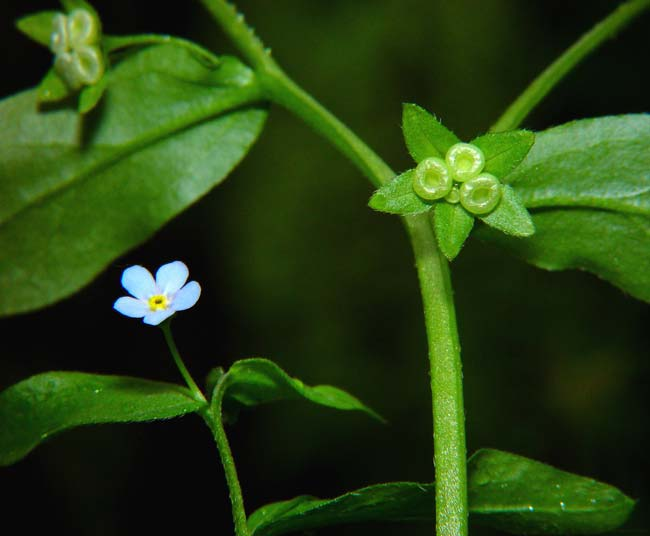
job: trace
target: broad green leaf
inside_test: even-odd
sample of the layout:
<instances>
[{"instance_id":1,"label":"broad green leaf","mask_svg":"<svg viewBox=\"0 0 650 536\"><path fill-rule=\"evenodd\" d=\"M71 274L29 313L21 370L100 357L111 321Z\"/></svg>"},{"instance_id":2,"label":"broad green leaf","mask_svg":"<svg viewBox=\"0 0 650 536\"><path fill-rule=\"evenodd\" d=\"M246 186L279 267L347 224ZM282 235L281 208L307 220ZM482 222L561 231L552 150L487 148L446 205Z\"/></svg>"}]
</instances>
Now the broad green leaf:
<instances>
[{"instance_id":1,"label":"broad green leaf","mask_svg":"<svg viewBox=\"0 0 650 536\"><path fill-rule=\"evenodd\" d=\"M517 237L528 237L535 232L535 227L530 215L514 190L508 185L503 184L502 187L502 197L497 208L486 216L478 216L482 221L488 225L504 233Z\"/></svg>"},{"instance_id":2,"label":"broad green leaf","mask_svg":"<svg viewBox=\"0 0 650 536\"><path fill-rule=\"evenodd\" d=\"M581 120L538 133L533 147L525 160L507 179L531 212L537 231L533 237L524 241L511 241L492 233L483 233L487 237L502 244L522 258L540 267L553 270L575 268L587 270L607 280L640 299L650 302L650 233L650 115L641 114Z\"/></svg>"},{"instance_id":3,"label":"broad green leaf","mask_svg":"<svg viewBox=\"0 0 650 536\"><path fill-rule=\"evenodd\" d=\"M625 522L635 503L614 487L583 477L562 471L536 461L501 451L486 449L477 452L468 462L468 503L471 521L517 534L561 534L574 535L603 533L616 528ZM319 499L308 495L263 506L249 517L248 524L253 536L273 536L335 525L370 521L435 522L435 485L409 482L396 482L374 485L347 493L332 499Z\"/></svg>"},{"instance_id":4,"label":"broad green leaf","mask_svg":"<svg viewBox=\"0 0 650 536\"><path fill-rule=\"evenodd\" d=\"M468 464L468 499L473 522L484 524L515 534L599 534L615 529L626 521L634 506L634 501L612 486L560 470L533 460L505 452L485 448L471 457Z\"/></svg>"},{"instance_id":5,"label":"broad green leaf","mask_svg":"<svg viewBox=\"0 0 650 536\"><path fill-rule=\"evenodd\" d=\"M262 98L253 73L233 58L224 57L216 69L208 69L183 48L172 46L150 47L125 58L112 68L101 107L85 117L68 108L38 112L36 91L28 91L0 102L0 236L0 286L3 290L0 316L36 309L66 297L84 286L115 258L147 239L159 228L222 181L247 152L259 134L267 114L263 108L250 106Z\"/></svg>"},{"instance_id":6,"label":"broad green leaf","mask_svg":"<svg viewBox=\"0 0 650 536\"><path fill-rule=\"evenodd\" d=\"M16 27L23 33L41 45L50 46L50 40L53 29L53 25L54 17L60 12L54 11L43 11L33 14L24 16L16 21Z\"/></svg>"},{"instance_id":7,"label":"broad green leaf","mask_svg":"<svg viewBox=\"0 0 650 536\"><path fill-rule=\"evenodd\" d=\"M470 233L474 223L474 217L461 206L460 203L454 204L443 202L435 204L434 213L434 227L437 240L440 248L444 255L451 261L457 256Z\"/></svg>"},{"instance_id":8,"label":"broad green leaf","mask_svg":"<svg viewBox=\"0 0 650 536\"><path fill-rule=\"evenodd\" d=\"M31 377L0 392L0 465L9 465L21 459L45 439L61 431L83 425L106 423L138 422L167 419L199 410L204 405L193 398L189 389L176 385L135 378L70 372L48 372Z\"/></svg>"},{"instance_id":9,"label":"broad green leaf","mask_svg":"<svg viewBox=\"0 0 650 536\"><path fill-rule=\"evenodd\" d=\"M266 505L254 512L249 518L248 524L253 536L274 536L328 526L369 521L435 521L435 494L433 484L423 484L408 482L393 483L379 484L353 491L332 499L321 500L310 496L297 497L291 500Z\"/></svg>"},{"instance_id":10,"label":"broad green leaf","mask_svg":"<svg viewBox=\"0 0 650 536\"><path fill-rule=\"evenodd\" d=\"M650 218L636 215L600 210L576 209L551 209L532 212L536 230L533 236L524 240L513 240L500 233L492 232L488 229L481 229L480 236L493 242L538 267L549 270L579 269L588 271L614 284L638 299L650 302L650 260L648 238L650 234Z\"/></svg>"},{"instance_id":11,"label":"broad green leaf","mask_svg":"<svg viewBox=\"0 0 650 536\"><path fill-rule=\"evenodd\" d=\"M54 68L50 68L38 86L36 92L36 101L35 105L39 106L43 103L50 103L60 101L70 96L74 93L60 76L56 72ZM2 118L2 105L0 102L0 121ZM3 145L3 141L0 137L0 149ZM2 171L2 161L0 161L0 174ZM2 209L3 205L0 205L0 214L2 214Z\"/></svg>"},{"instance_id":12,"label":"broad green leaf","mask_svg":"<svg viewBox=\"0 0 650 536\"><path fill-rule=\"evenodd\" d=\"M328 385L307 386L302 381L291 377L272 361L259 358L236 361L227 372L223 381L223 404L227 412L237 411L238 409L281 400L297 400L304 399L320 405L341 410L349 410L362 411L383 422L383 418L366 406L356 398L342 390Z\"/></svg>"},{"instance_id":13,"label":"broad green leaf","mask_svg":"<svg viewBox=\"0 0 650 536\"><path fill-rule=\"evenodd\" d=\"M494 175L501 180L508 176L523 161L535 142L535 136L533 132L522 130L496 133L489 133L472 140L471 144L475 145L481 149L485 156L486 160L484 171Z\"/></svg>"},{"instance_id":14,"label":"broad green leaf","mask_svg":"<svg viewBox=\"0 0 650 536\"><path fill-rule=\"evenodd\" d=\"M435 201L428 201L421 198L413 191L413 170L408 170L381 187L372 196L368 205L375 210L388 213L404 215L421 213L429 210Z\"/></svg>"},{"instance_id":15,"label":"broad green leaf","mask_svg":"<svg viewBox=\"0 0 650 536\"><path fill-rule=\"evenodd\" d=\"M450 147L460 141L455 134L441 124L436 117L417 105L408 103L403 105L403 118L402 125L405 141L410 154L417 163L429 157L438 157L444 159L447 151Z\"/></svg>"}]
</instances>

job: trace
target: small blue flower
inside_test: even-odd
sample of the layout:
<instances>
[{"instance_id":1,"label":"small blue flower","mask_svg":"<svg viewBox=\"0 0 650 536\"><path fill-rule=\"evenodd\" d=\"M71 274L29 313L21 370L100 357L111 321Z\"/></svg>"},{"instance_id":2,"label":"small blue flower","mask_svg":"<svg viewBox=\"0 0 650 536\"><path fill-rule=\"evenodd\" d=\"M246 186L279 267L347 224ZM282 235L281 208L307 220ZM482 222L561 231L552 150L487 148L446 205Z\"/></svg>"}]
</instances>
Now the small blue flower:
<instances>
[{"instance_id":1,"label":"small blue flower","mask_svg":"<svg viewBox=\"0 0 650 536\"><path fill-rule=\"evenodd\" d=\"M114 304L114 309L126 316L134 318L143 318L143 323L151 325L157 325L178 311L189 309L198 301L201 291L201 287L195 280L185 284L189 274L187 266L181 260L162 265L157 271L155 281L150 271L139 265L132 266L124 270L121 281L122 285L133 297L129 296L120 297Z\"/></svg>"}]
</instances>

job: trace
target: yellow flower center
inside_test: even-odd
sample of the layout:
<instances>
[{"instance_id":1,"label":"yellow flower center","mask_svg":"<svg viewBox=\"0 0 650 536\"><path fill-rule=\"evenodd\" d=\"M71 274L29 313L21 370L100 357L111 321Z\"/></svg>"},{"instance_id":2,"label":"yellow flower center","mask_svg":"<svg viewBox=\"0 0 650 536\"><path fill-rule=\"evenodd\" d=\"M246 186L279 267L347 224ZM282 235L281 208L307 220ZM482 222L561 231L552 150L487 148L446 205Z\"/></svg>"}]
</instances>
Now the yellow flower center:
<instances>
[{"instance_id":1,"label":"yellow flower center","mask_svg":"<svg viewBox=\"0 0 650 536\"><path fill-rule=\"evenodd\" d=\"M165 310L169 307L169 302L168 298L164 295L155 295L150 297L148 301L148 305L151 311Z\"/></svg>"}]
</instances>

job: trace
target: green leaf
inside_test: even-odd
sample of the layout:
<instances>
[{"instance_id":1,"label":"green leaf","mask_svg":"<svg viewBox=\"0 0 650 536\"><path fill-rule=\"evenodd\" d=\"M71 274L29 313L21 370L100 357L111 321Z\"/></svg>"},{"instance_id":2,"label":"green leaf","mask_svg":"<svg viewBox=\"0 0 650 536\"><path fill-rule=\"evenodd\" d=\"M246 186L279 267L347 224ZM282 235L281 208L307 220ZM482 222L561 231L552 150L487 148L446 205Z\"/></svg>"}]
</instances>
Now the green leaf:
<instances>
[{"instance_id":1,"label":"green leaf","mask_svg":"<svg viewBox=\"0 0 650 536\"><path fill-rule=\"evenodd\" d=\"M328 385L307 386L301 381L286 374L281 368L271 361L260 358L254 358L237 361L231 366L223 380L223 404L227 412L236 412L243 407L251 407L261 404L283 400L297 400L304 399L320 405L341 410L348 410L361 411L383 422L383 418L366 406L356 398L342 390Z\"/></svg>"},{"instance_id":2,"label":"green leaf","mask_svg":"<svg viewBox=\"0 0 650 536\"><path fill-rule=\"evenodd\" d=\"M408 103L403 105L403 119L402 124L405 141L410 154L417 163L429 157L436 157L444 159L447 151L450 147L460 141L455 134L441 124L436 117L417 105Z\"/></svg>"},{"instance_id":3,"label":"green leaf","mask_svg":"<svg viewBox=\"0 0 650 536\"><path fill-rule=\"evenodd\" d=\"M261 99L260 89L252 72L235 59L224 57L216 69L209 69L183 48L173 46L149 47L126 58L112 68L102 105L95 113L82 116L67 107L39 113L36 92L28 91L0 102L0 122L4 127L0 139L0 285L3 290L0 315L29 311L60 300L85 286L112 260L149 238L155 231L214 187L219 184L245 155L261 131L267 110L250 106Z\"/></svg>"},{"instance_id":4,"label":"green leaf","mask_svg":"<svg viewBox=\"0 0 650 536\"><path fill-rule=\"evenodd\" d=\"M485 156L486 160L484 171L494 175L501 180L508 176L513 170L519 166L531 149L535 141L535 135L533 132L522 130L496 133L489 133L472 140L471 144L475 145L481 149ZM512 182L510 179L503 182Z\"/></svg>"},{"instance_id":5,"label":"green leaf","mask_svg":"<svg viewBox=\"0 0 650 536\"><path fill-rule=\"evenodd\" d=\"M508 178L524 203L531 210L537 233L526 241L510 241L491 233L483 233L485 237L504 245L511 251L536 266L552 270L576 268L589 271L640 299L650 302L650 165L650 115L639 114L581 120L538 133L533 147L526 159Z\"/></svg>"},{"instance_id":6,"label":"green leaf","mask_svg":"<svg viewBox=\"0 0 650 536\"><path fill-rule=\"evenodd\" d=\"M468 502L471 521L517 534L563 534L572 535L595 534L613 530L625 522L635 503L614 487L556 469L552 467L517 455L485 448L473 455L468 462ZM435 485L409 482L397 482L374 485L350 492L332 499L320 499L309 496L302 496L286 501L269 504L257 510L249 517L248 524L253 536L271 536L342 524L372 521L435 522Z\"/></svg>"},{"instance_id":7,"label":"green leaf","mask_svg":"<svg viewBox=\"0 0 650 536\"><path fill-rule=\"evenodd\" d=\"M414 170L409 170L399 175L376 191L371 198L368 205L375 210L388 213L404 215L421 213L429 210L436 201L428 201L421 198L415 193L412 186Z\"/></svg>"},{"instance_id":8,"label":"green leaf","mask_svg":"<svg viewBox=\"0 0 650 536\"><path fill-rule=\"evenodd\" d=\"M45 439L61 431L83 425L106 423L138 422L173 418L198 410L205 405L194 399L188 389L177 385L135 378L70 372L49 372L31 377L0 392L0 465L9 465L21 459Z\"/></svg>"},{"instance_id":9,"label":"green leaf","mask_svg":"<svg viewBox=\"0 0 650 536\"><path fill-rule=\"evenodd\" d=\"M79 95L78 108L79 113L84 114L88 113L97 106L105 91L107 84L107 76L106 74L95 84L91 86L85 86L81 91Z\"/></svg>"},{"instance_id":10,"label":"green leaf","mask_svg":"<svg viewBox=\"0 0 650 536\"><path fill-rule=\"evenodd\" d=\"M528 237L535 233L535 226L526 208L513 189L508 185L503 184L502 187L502 197L496 209L486 216L479 216L482 221L488 225L504 233L517 237Z\"/></svg>"},{"instance_id":11,"label":"green leaf","mask_svg":"<svg viewBox=\"0 0 650 536\"><path fill-rule=\"evenodd\" d=\"M398 482L374 485L347 493L336 498L323 500L308 496L300 496L288 501L269 504L257 510L249 517L248 524L253 536L272 536L328 526L369 521L435 521L435 494L433 484L421 484L409 482Z\"/></svg>"},{"instance_id":12,"label":"green leaf","mask_svg":"<svg viewBox=\"0 0 650 536\"><path fill-rule=\"evenodd\" d=\"M489 449L479 451L470 458L468 465L468 500L473 521L515 534L596 534L613 530L624 523L634 507L634 501L612 486L563 471L533 460L505 452Z\"/></svg>"},{"instance_id":13,"label":"green leaf","mask_svg":"<svg viewBox=\"0 0 650 536\"><path fill-rule=\"evenodd\" d=\"M54 68L51 68L40 83L36 91L36 104L37 106L43 103L50 103L60 101L70 96L74 93L57 73ZM3 115L2 105L0 102L0 119ZM0 137L0 151L2 151L3 141ZM0 161L0 173L2 173L2 161ZM3 154L0 152L0 157Z\"/></svg>"},{"instance_id":14,"label":"green leaf","mask_svg":"<svg viewBox=\"0 0 650 536\"><path fill-rule=\"evenodd\" d=\"M47 47L50 45L50 40L53 29L53 21L55 16L61 13L54 11L43 11L22 17L16 21L16 27L24 34L38 43Z\"/></svg>"},{"instance_id":15,"label":"green leaf","mask_svg":"<svg viewBox=\"0 0 650 536\"><path fill-rule=\"evenodd\" d=\"M454 204L443 202L435 204L434 213L434 227L439 246L444 255L451 261L457 256L470 233L474 223L474 217L461 206L460 203Z\"/></svg>"}]
</instances>

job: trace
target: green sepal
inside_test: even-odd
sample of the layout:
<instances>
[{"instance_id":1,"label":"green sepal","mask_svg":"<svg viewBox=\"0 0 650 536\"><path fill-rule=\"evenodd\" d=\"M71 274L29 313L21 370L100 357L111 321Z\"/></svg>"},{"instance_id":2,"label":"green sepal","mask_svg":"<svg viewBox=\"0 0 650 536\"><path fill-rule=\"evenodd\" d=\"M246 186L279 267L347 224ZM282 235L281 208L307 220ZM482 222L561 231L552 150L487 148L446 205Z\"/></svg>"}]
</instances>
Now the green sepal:
<instances>
[{"instance_id":1,"label":"green sepal","mask_svg":"<svg viewBox=\"0 0 650 536\"><path fill-rule=\"evenodd\" d=\"M167 419L198 411L206 404L196 400L188 389L177 385L136 378L71 372L48 372L28 378L0 392L0 465L10 465L21 459L47 438L59 432L79 426L92 424L137 422Z\"/></svg>"},{"instance_id":2,"label":"green sepal","mask_svg":"<svg viewBox=\"0 0 650 536\"><path fill-rule=\"evenodd\" d=\"M101 99L106 89L108 77L106 73L105 73L97 83L90 86L84 86L82 90L80 91L78 99L78 110L80 114L85 114L93 110L97 105Z\"/></svg>"},{"instance_id":3,"label":"green sepal","mask_svg":"<svg viewBox=\"0 0 650 536\"><path fill-rule=\"evenodd\" d=\"M457 256L470 233L473 227L475 217L464 209L460 203L452 204L444 201L436 204L434 208L434 216L433 223L436 236L440 249L450 262Z\"/></svg>"},{"instance_id":4,"label":"green sepal","mask_svg":"<svg viewBox=\"0 0 650 536\"><path fill-rule=\"evenodd\" d=\"M380 188L373 194L368 203L369 207L375 210L388 213L403 215L416 214L428 211L435 202L422 199L417 195L413 189L413 182L414 170L409 170L396 177Z\"/></svg>"},{"instance_id":5,"label":"green sepal","mask_svg":"<svg viewBox=\"0 0 650 536\"><path fill-rule=\"evenodd\" d=\"M37 93L37 103L49 103L58 102L65 99L75 93L58 74L52 66L49 70L36 89Z\"/></svg>"},{"instance_id":6,"label":"green sepal","mask_svg":"<svg viewBox=\"0 0 650 536\"><path fill-rule=\"evenodd\" d=\"M484 154L486 160L484 171L485 172L495 175L500 181L508 183L507 176L518 167L528 154L535 142L535 135L533 132L524 130L517 130L508 132L490 133L480 136L471 141L470 143L480 148Z\"/></svg>"},{"instance_id":7,"label":"green sepal","mask_svg":"<svg viewBox=\"0 0 650 536\"><path fill-rule=\"evenodd\" d=\"M634 501L612 486L560 470L539 462L510 453L483 448L468 460L468 505L471 522L496 528L515 534L536 534L581 535L601 533L615 529L624 523L633 509ZM247 520L252 536L275 536L329 526L362 522L435 522L435 487L433 483L394 482L374 485L346 493L332 499L320 499L310 496L300 496L290 500L265 505L253 513Z\"/></svg>"},{"instance_id":8,"label":"green sepal","mask_svg":"<svg viewBox=\"0 0 650 536\"><path fill-rule=\"evenodd\" d=\"M502 187L502 197L496 209L488 215L478 217L486 224L506 234L518 237L527 237L535 234L535 227L532 219L528 211L515 191L508 185L504 184Z\"/></svg>"},{"instance_id":9,"label":"green sepal","mask_svg":"<svg viewBox=\"0 0 650 536\"><path fill-rule=\"evenodd\" d=\"M440 123L437 118L422 108L414 104L404 103L403 108L402 126L404 138L409 152L417 164L428 157L437 157L444 160L447 150L453 145L460 142L456 135Z\"/></svg>"},{"instance_id":10,"label":"green sepal","mask_svg":"<svg viewBox=\"0 0 650 536\"><path fill-rule=\"evenodd\" d=\"M588 478L563 471L537 461L513 454L491 449L483 449L474 454L468 462L468 500L472 521L514 534L540 534L575 535L604 533L615 529L626 521L633 509L635 502L615 487Z\"/></svg>"},{"instance_id":11,"label":"green sepal","mask_svg":"<svg viewBox=\"0 0 650 536\"><path fill-rule=\"evenodd\" d=\"M36 42L44 46L49 47L53 28L53 18L61 13L54 11L42 11L33 14L24 16L18 19L15 24L18 30Z\"/></svg>"},{"instance_id":12,"label":"green sepal","mask_svg":"<svg viewBox=\"0 0 650 536\"><path fill-rule=\"evenodd\" d=\"M80 9L88 11L99 23L100 21L99 15L92 5L84 0L60 0L61 5L67 13L69 13L76 9Z\"/></svg>"},{"instance_id":13,"label":"green sepal","mask_svg":"<svg viewBox=\"0 0 650 536\"><path fill-rule=\"evenodd\" d=\"M231 366L223 378L218 378L216 383L223 392L223 409L230 416L237 414L241 409L267 403L284 400L297 400L304 399L316 404L344 411L361 411L380 421L385 422L383 418L356 398L342 390L332 386L326 385L307 386L301 381L290 376L277 365L269 360L261 358L253 358L237 361ZM213 404L218 401L213 400Z\"/></svg>"}]
</instances>

